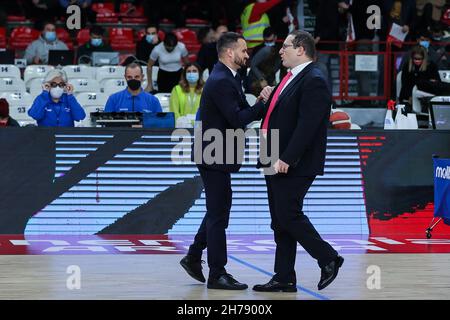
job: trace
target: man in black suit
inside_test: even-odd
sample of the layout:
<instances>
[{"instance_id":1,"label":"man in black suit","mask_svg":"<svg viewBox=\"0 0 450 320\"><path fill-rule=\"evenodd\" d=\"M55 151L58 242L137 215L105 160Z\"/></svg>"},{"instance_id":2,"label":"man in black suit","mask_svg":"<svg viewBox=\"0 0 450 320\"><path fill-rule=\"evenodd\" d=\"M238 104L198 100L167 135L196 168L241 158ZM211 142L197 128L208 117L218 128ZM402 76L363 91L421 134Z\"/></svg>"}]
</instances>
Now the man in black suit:
<instances>
[{"instance_id":1,"label":"man in black suit","mask_svg":"<svg viewBox=\"0 0 450 320\"><path fill-rule=\"evenodd\" d=\"M241 67L245 67L248 58L246 42L242 36L236 33L229 32L224 34L218 39L217 47L219 61L215 66L206 83L202 94L199 111L199 119L201 123L202 138L208 130L212 129L220 133L224 143L220 150L215 150L215 159L207 159L206 153L211 147L209 141L199 141L195 136L194 151L194 159L198 168L204 184L206 197L206 214L195 238L194 243L190 246L188 254L180 262L184 269L197 281L206 282L202 273L201 260L202 251L208 247L208 265L210 270L207 288L215 289L242 290L248 288L246 284L240 283L226 272L227 255L225 230L228 226L232 197L231 180L230 173L239 171L242 159L237 156L243 149L239 151L233 138L227 141L226 131L232 130L243 129L253 121L262 118L264 106L263 100L269 96L262 93L255 105L250 107L242 90L241 80L237 72ZM227 161L227 154L234 154L232 161Z\"/></svg>"},{"instance_id":2,"label":"man in black suit","mask_svg":"<svg viewBox=\"0 0 450 320\"><path fill-rule=\"evenodd\" d=\"M311 256L317 260L322 272L318 287L319 291L330 284L336 276L344 260L327 242L322 239L302 210L304 197L317 175L323 175L327 140L327 128L332 100L325 76L313 61L315 54L314 40L309 33L302 31L294 31L286 38L280 52L283 65L291 70L273 91L268 102L268 106L261 128L263 135L267 135L267 146L271 145L270 141L274 130L278 130L279 140L279 158L272 167L274 174L266 174L271 223L276 244L275 265L275 275L268 283L254 286L255 291L275 292L273 291L292 292L297 291L296 285L295 262L298 242ZM258 166L262 167L261 160Z\"/></svg>"}]
</instances>

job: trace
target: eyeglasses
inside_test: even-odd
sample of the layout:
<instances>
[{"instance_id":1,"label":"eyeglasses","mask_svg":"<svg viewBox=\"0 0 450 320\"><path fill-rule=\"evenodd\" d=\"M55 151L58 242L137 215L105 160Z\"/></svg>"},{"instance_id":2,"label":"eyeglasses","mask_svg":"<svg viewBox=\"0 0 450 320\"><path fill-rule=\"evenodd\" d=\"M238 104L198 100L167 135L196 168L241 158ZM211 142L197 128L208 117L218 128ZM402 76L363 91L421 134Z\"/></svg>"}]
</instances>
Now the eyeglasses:
<instances>
[{"instance_id":1,"label":"eyeglasses","mask_svg":"<svg viewBox=\"0 0 450 320\"><path fill-rule=\"evenodd\" d=\"M413 57L413 60L420 61L425 59L422 57Z\"/></svg>"},{"instance_id":2,"label":"eyeglasses","mask_svg":"<svg viewBox=\"0 0 450 320\"><path fill-rule=\"evenodd\" d=\"M60 88L64 88L66 85L63 81L62 83L51 82L50 85L52 88L56 88L58 85Z\"/></svg>"},{"instance_id":3,"label":"eyeglasses","mask_svg":"<svg viewBox=\"0 0 450 320\"><path fill-rule=\"evenodd\" d=\"M282 49L284 50L289 47L293 47L295 45L291 44L284 44L283 42Z\"/></svg>"}]
</instances>

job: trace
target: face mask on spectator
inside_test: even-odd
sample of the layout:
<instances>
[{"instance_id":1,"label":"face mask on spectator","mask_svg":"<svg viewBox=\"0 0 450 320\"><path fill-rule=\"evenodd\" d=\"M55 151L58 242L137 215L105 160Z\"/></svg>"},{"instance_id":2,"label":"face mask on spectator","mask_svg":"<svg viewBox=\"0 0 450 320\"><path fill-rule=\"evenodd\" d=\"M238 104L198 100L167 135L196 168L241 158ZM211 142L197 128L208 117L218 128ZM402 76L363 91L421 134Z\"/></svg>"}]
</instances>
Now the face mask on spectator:
<instances>
[{"instance_id":1,"label":"face mask on spectator","mask_svg":"<svg viewBox=\"0 0 450 320\"><path fill-rule=\"evenodd\" d=\"M147 34L146 37L146 41L151 44L152 42L153 44L154 37L155 36L151 34Z\"/></svg>"},{"instance_id":2,"label":"face mask on spectator","mask_svg":"<svg viewBox=\"0 0 450 320\"><path fill-rule=\"evenodd\" d=\"M422 57L413 57L413 61L414 65L418 66L418 67L422 65L423 59Z\"/></svg>"},{"instance_id":3,"label":"face mask on spectator","mask_svg":"<svg viewBox=\"0 0 450 320\"><path fill-rule=\"evenodd\" d=\"M275 46L275 43L273 42L265 42L265 46L267 46L271 47Z\"/></svg>"},{"instance_id":4,"label":"face mask on spectator","mask_svg":"<svg viewBox=\"0 0 450 320\"><path fill-rule=\"evenodd\" d=\"M187 74L186 72L186 77L187 81L191 84L195 84L199 80L199 76L198 72L188 72Z\"/></svg>"},{"instance_id":5,"label":"face mask on spectator","mask_svg":"<svg viewBox=\"0 0 450 320\"><path fill-rule=\"evenodd\" d=\"M130 89L134 91L139 89L141 86L141 81L134 79L132 79L127 81L127 84Z\"/></svg>"},{"instance_id":6,"label":"face mask on spectator","mask_svg":"<svg viewBox=\"0 0 450 320\"><path fill-rule=\"evenodd\" d=\"M98 47L102 45L102 38L94 38L90 40L92 41L91 42L92 46Z\"/></svg>"},{"instance_id":7,"label":"face mask on spectator","mask_svg":"<svg viewBox=\"0 0 450 320\"><path fill-rule=\"evenodd\" d=\"M56 32L52 31L46 31L45 34L45 39L50 42L52 42L56 40Z\"/></svg>"},{"instance_id":8,"label":"face mask on spectator","mask_svg":"<svg viewBox=\"0 0 450 320\"><path fill-rule=\"evenodd\" d=\"M420 41L420 45L426 48L427 49L429 48L430 42L428 41Z\"/></svg>"},{"instance_id":9,"label":"face mask on spectator","mask_svg":"<svg viewBox=\"0 0 450 320\"><path fill-rule=\"evenodd\" d=\"M64 89L58 86L54 88L52 88L50 89L50 93L51 97L55 99L59 99L63 94L64 93Z\"/></svg>"}]
</instances>

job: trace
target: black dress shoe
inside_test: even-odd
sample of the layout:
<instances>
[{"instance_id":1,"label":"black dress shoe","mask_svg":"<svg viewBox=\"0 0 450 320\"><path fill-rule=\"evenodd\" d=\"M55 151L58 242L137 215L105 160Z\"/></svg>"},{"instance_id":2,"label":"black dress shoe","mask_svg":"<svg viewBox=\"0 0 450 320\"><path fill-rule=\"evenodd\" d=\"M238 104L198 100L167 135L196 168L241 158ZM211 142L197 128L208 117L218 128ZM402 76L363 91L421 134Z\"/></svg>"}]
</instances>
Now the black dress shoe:
<instances>
[{"instance_id":1,"label":"black dress shoe","mask_svg":"<svg viewBox=\"0 0 450 320\"><path fill-rule=\"evenodd\" d=\"M216 289L235 290L244 290L248 288L247 284L245 284L241 283L234 279L232 275L228 274L224 274L222 275L216 279L208 279L207 289Z\"/></svg>"},{"instance_id":2,"label":"black dress shoe","mask_svg":"<svg viewBox=\"0 0 450 320\"><path fill-rule=\"evenodd\" d=\"M321 290L328 286L336 277L338 273L339 268L341 267L344 261L344 258L338 255L334 260L327 265L321 269L321 278L318 284L318 290Z\"/></svg>"},{"instance_id":3,"label":"black dress shoe","mask_svg":"<svg viewBox=\"0 0 450 320\"><path fill-rule=\"evenodd\" d=\"M265 292L297 292L297 288L295 284L293 283L284 283L276 281L272 279L268 283L259 285L255 285L253 288L254 291Z\"/></svg>"},{"instance_id":4,"label":"black dress shoe","mask_svg":"<svg viewBox=\"0 0 450 320\"><path fill-rule=\"evenodd\" d=\"M203 261L194 257L191 255L186 255L180 262L180 264L192 278L203 283L205 283L206 280L202 272L202 267L201 265Z\"/></svg>"}]
</instances>

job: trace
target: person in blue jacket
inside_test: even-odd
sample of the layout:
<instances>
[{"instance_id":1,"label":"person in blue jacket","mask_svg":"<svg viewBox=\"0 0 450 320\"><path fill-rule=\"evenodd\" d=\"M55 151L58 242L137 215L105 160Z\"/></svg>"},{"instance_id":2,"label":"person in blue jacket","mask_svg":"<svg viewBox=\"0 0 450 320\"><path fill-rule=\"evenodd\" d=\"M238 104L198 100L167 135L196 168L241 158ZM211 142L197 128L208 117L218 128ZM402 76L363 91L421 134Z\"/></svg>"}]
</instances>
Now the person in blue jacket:
<instances>
[{"instance_id":1,"label":"person in blue jacket","mask_svg":"<svg viewBox=\"0 0 450 320\"><path fill-rule=\"evenodd\" d=\"M48 72L44 80L43 88L43 92L37 96L28 112L29 116L36 120L39 126L46 127L74 127L74 121L78 121L83 120L86 116L85 112L72 93L74 88L67 80L67 76L65 72L61 70L56 69Z\"/></svg>"},{"instance_id":2,"label":"person in blue jacket","mask_svg":"<svg viewBox=\"0 0 450 320\"><path fill-rule=\"evenodd\" d=\"M146 92L142 89L142 83L144 75L142 67L136 63L130 63L125 70L125 78L127 82L127 88L112 95L108 99L105 108L105 112L161 112L162 110L159 100L151 94Z\"/></svg>"}]
</instances>

